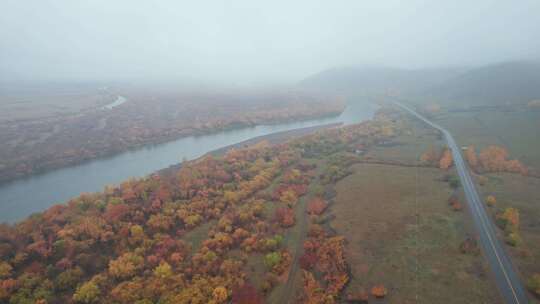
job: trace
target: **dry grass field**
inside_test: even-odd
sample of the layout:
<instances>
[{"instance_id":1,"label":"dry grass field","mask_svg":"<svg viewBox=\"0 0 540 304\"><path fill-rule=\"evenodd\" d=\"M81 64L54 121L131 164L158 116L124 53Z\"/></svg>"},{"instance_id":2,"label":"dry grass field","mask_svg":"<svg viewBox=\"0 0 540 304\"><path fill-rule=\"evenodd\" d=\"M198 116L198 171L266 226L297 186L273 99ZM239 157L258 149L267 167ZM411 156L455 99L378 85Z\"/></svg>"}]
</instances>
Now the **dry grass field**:
<instances>
[{"instance_id":1,"label":"dry grass field","mask_svg":"<svg viewBox=\"0 0 540 304\"><path fill-rule=\"evenodd\" d=\"M517 106L513 109L497 108L472 112L446 113L437 116L436 121L449 129L460 145L474 145L480 148L490 145L499 145L505 147L509 152L511 158L518 159L526 165L532 174L537 176L540 171L540 137L537 133L540 129L540 111L524 107ZM525 283L535 273L540 273L540 208L540 178L531 176L525 177L516 174L502 173L493 173L483 175L488 178L484 185L478 188L484 196L493 195L497 198L497 205L489 210L495 220L496 213L508 208L518 208L520 216L520 224L519 233L524 242L516 247L506 246ZM505 238L503 231L499 230L501 241ZM539 298L535 298L536 303L540 302Z\"/></svg>"},{"instance_id":2,"label":"dry grass field","mask_svg":"<svg viewBox=\"0 0 540 304\"><path fill-rule=\"evenodd\" d=\"M484 186L480 187L480 191L485 195L494 195L497 200L496 206L488 208L494 217L495 213L506 208L517 208L519 211L520 224L519 233L524 242L515 247L506 246L522 276L525 282L535 273L540 273L540 191L540 179L537 178L525 177L514 174L502 173L504 174L491 174L487 175L488 179ZM505 238L500 230L501 238ZM536 303L540 302L538 298Z\"/></svg>"},{"instance_id":3,"label":"dry grass field","mask_svg":"<svg viewBox=\"0 0 540 304\"><path fill-rule=\"evenodd\" d=\"M460 244L470 235L470 225L465 211L455 212L449 207L447 201L452 192L447 183L443 182L444 171L438 169L405 167L368 164L360 164L353 167L354 173L338 183L336 202L331 208L335 218L331 224L338 234L344 235L348 239L347 251L352 278L347 291L352 292L370 288L375 284L386 283L389 293L384 303L502 303L490 278L489 272L481 255L462 254L459 249Z\"/></svg>"},{"instance_id":4,"label":"dry grass field","mask_svg":"<svg viewBox=\"0 0 540 304\"><path fill-rule=\"evenodd\" d=\"M2 90L0 93L0 123L10 122L14 121L44 119L77 113L87 110L95 109L111 102L117 97L109 94L95 86L81 86L73 85L64 87L56 85L43 86L35 86L19 87Z\"/></svg>"},{"instance_id":5,"label":"dry grass field","mask_svg":"<svg viewBox=\"0 0 540 304\"><path fill-rule=\"evenodd\" d=\"M535 111L525 108L519 108L514 111L495 111L497 110L470 112L452 113L448 113L438 116L435 121L445 127L451 132L458 143L462 145L468 145L473 144L480 148L490 145L500 145L506 147L512 157L520 160L528 166L532 167L538 171L540 168L540 137L538 133L540 130L540 111Z\"/></svg>"}]
</instances>

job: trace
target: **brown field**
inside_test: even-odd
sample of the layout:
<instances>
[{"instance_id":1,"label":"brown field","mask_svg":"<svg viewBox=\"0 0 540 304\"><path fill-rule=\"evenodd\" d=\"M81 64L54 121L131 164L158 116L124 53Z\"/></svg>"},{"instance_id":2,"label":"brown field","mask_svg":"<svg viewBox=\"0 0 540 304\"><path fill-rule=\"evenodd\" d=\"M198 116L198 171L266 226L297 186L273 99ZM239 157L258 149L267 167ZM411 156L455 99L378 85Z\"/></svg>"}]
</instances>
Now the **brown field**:
<instances>
[{"instance_id":1,"label":"brown field","mask_svg":"<svg viewBox=\"0 0 540 304\"><path fill-rule=\"evenodd\" d=\"M337 183L337 196L336 201L331 210L336 217L331 224L338 234L343 234L348 240L347 252L350 265L352 279L348 287L347 293L370 288L375 284L384 283L390 291L385 303L501 303L482 256L466 255L459 252L459 245L469 234L470 228L465 211L457 212L451 210L447 203L451 190L446 183L441 181L445 173L439 169L423 168L415 168L368 164L354 165L354 174Z\"/></svg>"},{"instance_id":2,"label":"brown field","mask_svg":"<svg viewBox=\"0 0 540 304\"><path fill-rule=\"evenodd\" d=\"M2 123L29 120L44 119L78 113L100 107L113 101L117 97L99 89L99 85L67 85L63 86L55 85L28 85L9 88L2 88L2 92L0 92L0 124Z\"/></svg>"}]
</instances>

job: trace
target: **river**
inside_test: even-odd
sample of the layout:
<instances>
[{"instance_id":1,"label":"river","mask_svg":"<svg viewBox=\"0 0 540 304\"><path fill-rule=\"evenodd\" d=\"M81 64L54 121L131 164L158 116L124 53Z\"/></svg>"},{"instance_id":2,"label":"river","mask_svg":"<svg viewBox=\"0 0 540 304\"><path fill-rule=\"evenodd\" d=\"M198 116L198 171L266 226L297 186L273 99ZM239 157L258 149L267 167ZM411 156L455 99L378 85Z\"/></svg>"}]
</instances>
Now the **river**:
<instances>
[{"instance_id":1,"label":"river","mask_svg":"<svg viewBox=\"0 0 540 304\"><path fill-rule=\"evenodd\" d=\"M110 110L116 107L121 105L127 101L127 98L126 98L122 96L117 96L116 100L113 102L102 107L101 109L104 110Z\"/></svg>"},{"instance_id":2,"label":"river","mask_svg":"<svg viewBox=\"0 0 540 304\"><path fill-rule=\"evenodd\" d=\"M130 177L141 177L180 162L184 159L193 159L201 156L210 151L255 137L283 131L323 124L342 122L346 124L356 123L371 118L376 110L376 106L372 104L359 104L350 104L340 116L296 122L271 125L261 125L253 127L231 130L200 136L185 137L164 144L154 145L128 151L109 157L97 159L74 166L55 170L6 183L0 185L0 222L13 222L21 219L33 213L42 211L55 204L64 202L82 192L93 192L102 190L106 185L118 183Z\"/></svg>"}]
</instances>

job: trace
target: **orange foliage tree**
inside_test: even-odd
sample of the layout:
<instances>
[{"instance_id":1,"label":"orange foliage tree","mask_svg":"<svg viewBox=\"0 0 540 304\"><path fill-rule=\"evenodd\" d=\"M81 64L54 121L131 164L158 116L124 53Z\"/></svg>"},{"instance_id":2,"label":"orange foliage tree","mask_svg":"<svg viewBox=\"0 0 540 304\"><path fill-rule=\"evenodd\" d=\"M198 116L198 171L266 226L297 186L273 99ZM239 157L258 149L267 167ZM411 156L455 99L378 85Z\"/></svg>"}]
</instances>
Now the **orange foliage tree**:
<instances>
[{"instance_id":1,"label":"orange foliage tree","mask_svg":"<svg viewBox=\"0 0 540 304\"><path fill-rule=\"evenodd\" d=\"M475 148L475 146L473 145L469 145L465 151L464 155L470 167L474 170L478 167L479 163Z\"/></svg>"},{"instance_id":2,"label":"orange foliage tree","mask_svg":"<svg viewBox=\"0 0 540 304\"><path fill-rule=\"evenodd\" d=\"M447 149L444 149L441 159L439 161L439 168L442 169L446 170L450 168L452 166L453 162L453 158L450 149L446 148Z\"/></svg>"},{"instance_id":3,"label":"orange foliage tree","mask_svg":"<svg viewBox=\"0 0 540 304\"><path fill-rule=\"evenodd\" d=\"M377 298L384 298L387 294L388 291L387 290L385 286L381 284L380 284L372 287L371 292L372 295Z\"/></svg>"},{"instance_id":4,"label":"orange foliage tree","mask_svg":"<svg viewBox=\"0 0 540 304\"><path fill-rule=\"evenodd\" d=\"M519 218L519 212L517 209L513 208L506 208L503 212L497 215L497 219L499 224L507 231L511 231L513 232L518 230L520 221Z\"/></svg>"},{"instance_id":5,"label":"orange foliage tree","mask_svg":"<svg viewBox=\"0 0 540 304\"><path fill-rule=\"evenodd\" d=\"M432 147L422 154L420 158L421 162L425 163L426 164L433 165L436 163L438 163L442 155L441 151L440 150L433 147Z\"/></svg>"},{"instance_id":6,"label":"orange foliage tree","mask_svg":"<svg viewBox=\"0 0 540 304\"><path fill-rule=\"evenodd\" d=\"M109 272L113 277L122 278L127 278L135 275L138 270L142 269L144 261L142 257L137 255L133 253L126 253L115 260L112 260L109 264Z\"/></svg>"},{"instance_id":7,"label":"orange foliage tree","mask_svg":"<svg viewBox=\"0 0 540 304\"><path fill-rule=\"evenodd\" d=\"M217 287L213 290L213 299L215 302L216 303L224 303L228 298L228 293L226 288L221 286Z\"/></svg>"},{"instance_id":8,"label":"orange foliage tree","mask_svg":"<svg viewBox=\"0 0 540 304\"><path fill-rule=\"evenodd\" d=\"M452 208L454 211L458 211L462 209L462 206L457 196L456 195L452 195L449 199L449 204Z\"/></svg>"},{"instance_id":9,"label":"orange foliage tree","mask_svg":"<svg viewBox=\"0 0 540 304\"><path fill-rule=\"evenodd\" d=\"M292 208L286 207L281 207L277 209L276 210L275 215L275 219L279 222L282 227L290 227L294 225L295 223L295 218L294 211Z\"/></svg>"},{"instance_id":10,"label":"orange foliage tree","mask_svg":"<svg viewBox=\"0 0 540 304\"><path fill-rule=\"evenodd\" d=\"M319 215L323 213L327 207L327 203L321 198L319 197L315 197L309 202L307 206L307 210L308 214L312 214Z\"/></svg>"},{"instance_id":11,"label":"orange foliage tree","mask_svg":"<svg viewBox=\"0 0 540 304\"><path fill-rule=\"evenodd\" d=\"M480 163L485 171L492 172L508 172L519 173L523 175L528 175L528 170L522 163L517 160L508 160L509 155L508 151L502 147L493 145L489 146L480 152L479 159Z\"/></svg>"},{"instance_id":12,"label":"orange foliage tree","mask_svg":"<svg viewBox=\"0 0 540 304\"><path fill-rule=\"evenodd\" d=\"M325 294L324 290L321 286L317 281L311 272L304 270L302 271L303 283L303 297L302 302L308 304L323 304L327 303L327 297Z\"/></svg>"},{"instance_id":13,"label":"orange foliage tree","mask_svg":"<svg viewBox=\"0 0 540 304\"><path fill-rule=\"evenodd\" d=\"M54 206L40 215L30 217L14 225L0 225L0 303L18 303L21 298L30 303L162 303L261 303L262 298L255 289L246 287L247 256L255 251L268 257L269 266L264 286L266 292L289 273L292 255L281 247L281 235L295 223L294 203L306 192L311 181L316 175L310 162L300 163L304 155L321 158L357 145L361 139L366 147L400 130L393 118L379 121L375 120L341 128L333 128L279 145L264 145L231 151L222 157L206 157L182 163L182 168L125 182L118 186L108 186L103 192L81 195L65 204ZM349 279L344 253L343 237L328 235L322 226L311 225L309 237L304 244L305 254L301 260L302 268L318 273L305 272L305 289L310 303L331 303L337 299ZM318 214L323 213L327 203L318 197L308 204L308 212ZM331 166L337 169L330 182L347 175L345 168L351 164L346 160ZM275 221L265 212L266 202L272 200L281 205L291 205L276 209ZM266 191L282 171L284 176L273 195ZM193 247L189 244L194 234L197 241ZM229 251L242 249L239 256Z\"/></svg>"}]
</instances>

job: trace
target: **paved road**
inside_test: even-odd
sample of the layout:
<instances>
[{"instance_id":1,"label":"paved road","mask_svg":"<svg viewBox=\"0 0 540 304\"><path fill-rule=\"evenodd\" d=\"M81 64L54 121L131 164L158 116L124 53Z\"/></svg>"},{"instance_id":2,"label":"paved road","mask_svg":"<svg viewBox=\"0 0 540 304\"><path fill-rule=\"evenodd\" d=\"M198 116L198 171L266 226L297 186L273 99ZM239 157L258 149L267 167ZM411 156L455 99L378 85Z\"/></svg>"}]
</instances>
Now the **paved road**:
<instances>
[{"instance_id":1,"label":"paved road","mask_svg":"<svg viewBox=\"0 0 540 304\"><path fill-rule=\"evenodd\" d=\"M460 149L451 135L446 129L428 120L406 105L399 102L394 103L424 122L441 132L444 136L453 155L455 165L459 175L474 221L479 237L482 249L494 274L497 285L506 302L510 304L529 304L527 294L507 254L497 238L494 226L487 214L483 203L478 193L470 175L466 164L462 157Z\"/></svg>"}]
</instances>

